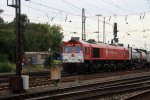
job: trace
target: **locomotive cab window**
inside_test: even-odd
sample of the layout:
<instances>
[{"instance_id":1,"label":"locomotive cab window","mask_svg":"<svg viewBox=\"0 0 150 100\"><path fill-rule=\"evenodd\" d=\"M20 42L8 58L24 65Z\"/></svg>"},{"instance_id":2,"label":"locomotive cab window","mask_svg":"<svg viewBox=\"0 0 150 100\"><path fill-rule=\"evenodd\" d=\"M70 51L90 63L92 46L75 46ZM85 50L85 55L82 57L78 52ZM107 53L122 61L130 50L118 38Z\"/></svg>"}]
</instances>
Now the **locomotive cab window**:
<instances>
[{"instance_id":1,"label":"locomotive cab window","mask_svg":"<svg viewBox=\"0 0 150 100\"><path fill-rule=\"evenodd\" d=\"M75 46L74 49L74 53L82 53L82 48L78 46Z\"/></svg>"},{"instance_id":2,"label":"locomotive cab window","mask_svg":"<svg viewBox=\"0 0 150 100\"><path fill-rule=\"evenodd\" d=\"M88 52L89 52L87 47L85 47L85 53L88 54Z\"/></svg>"},{"instance_id":3,"label":"locomotive cab window","mask_svg":"<svg viewBox=\"0 0 150 100\"><path fill-rule=\"evenodd\" d=\"M68 46L64 47L64 52L67 53L71 53L72 51L72 47L71 46Z\"/></svg>"}]
</instances>

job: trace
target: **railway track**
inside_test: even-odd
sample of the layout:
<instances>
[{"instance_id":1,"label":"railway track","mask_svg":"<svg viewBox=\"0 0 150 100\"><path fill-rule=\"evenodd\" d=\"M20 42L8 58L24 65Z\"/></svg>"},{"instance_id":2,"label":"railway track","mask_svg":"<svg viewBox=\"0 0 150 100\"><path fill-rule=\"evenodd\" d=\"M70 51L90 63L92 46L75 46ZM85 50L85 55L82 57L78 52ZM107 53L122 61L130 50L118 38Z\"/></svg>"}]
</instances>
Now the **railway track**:
<instances>
[{"instance_id":1,"label":"railway track","mask_svg":"<svg viewBox=\"0 0 150 100\"><path fill-rule=\"evenodd\" d=\"M49 71L41 71L39 72L34 72L22 73L22 75L28 75L32 77L40 77L41 76L42 77L49 74ZM0 74L0 83L7 83L9 81L9 77L12 76L16 75L14 74L16 73L10 73L12 74L9 73L7 74Z\"/></svg>"},{"instance_id":2,"label":"railway track","mask_svg":"<svg viewBox=\"0 0 150 100\"><path fill-rule=\"evenodd\" d=\"M145 91L135 95L127 97L125 100L139 100L137 99L142 98L142 100L149 100L150 98L150 90L146 90L148 91Z\"/></svg>"},{"instance_id":3,"label":"railway track","mask_svg":"<svg viewBox=\"0 0 150 100\"><path fill-rule=\"evenodd\" d=\"M34 78L30 78L30 82L29 87L31 87L31 88L44 85L51 84L52 80L49 79L51 78L45 77L46 78L37 77L37 79L35 79L35 76ZM8 90L9 88L9 84L7 83L2 83L4 84L0 84L0 91Z\"/></svg>"},{"instance_id":4,"label":"railway track","mask_svg":"<svg viewBox=\"0 0 150 100\"><path fill-rule=\"evenodd\" d=\"M38 89L33 89L38 86L41 86L51 84L52 80L44 78L43 79L43 80L40 79L35 81L34 79L34 83L30 82L30 88L31 88L34 90L30 90L30 91L26 93L22 93L17 95L13 95L2 97L0 97L0 99L15 99L13 100L20 99L31 99L35 100L50 99L61 99L59 98L68 99L85 99L98 98L109 95L117 95L117 93L123 93L140 90L149 89L150 87L150 75L148 74L144 75L140 74L143 76L137 76L137 75L130 77L124 77L120 78L117 75L118 78L105 80L101 82L87 83L77 85L73 86L63 86L60 88L56 89L56 88L53 90L49 89L49 85L45 91L42 87L43 90L38 91ZM97 75L92 75L78 76L79 77L75 76L65 77L62 79L62 82L67 82L75 80L81 80L83 79L85 81L91 79L89 78L93 79L94 77L95 76L96 78L101 74L95 74Z\"/></svg>"},{"instance_id":5,"label":"railway track","mask_svg":"<svg viewBox=\"0 0 150 100\"><path fill-rule=\"evenodd\" d=\"M31 91L27 93L17 94L19 95L6 96L0 99L20 99L22 98L26 100L27 99L34 100L51 99L85 99L98 98L108 95L113 95L118 93L122 93L134 91L146 89L149 89L150 87L150 76L148 73L147 75L143 75L139 76L134 75L133 77L129 77L119 78L119 77L115 79L108 80L106 81L98 82L83 84L72 86L64 86L60 88L52 90L48 89L41 91ZM66 77L67 78L63 80L65 81L70 80L70 79ZM91 77L92 79L92 76Z\"/></svg>"},{"instance_id":6,"label":"railway track","mask_svg":"<svg viewBox=\"0 0 150 100\"><path fill-rule=\"evenodd\" d=\"M101 78L106 77L113 76L126 75L124 74L138 73L142 71L140 70L131 70L133 71L129 70L131 71L125 70L127 71L112 72L106 73L105 71L105 73L89 74L85 75L87 74L81 75L75 75L69 76L71 75L67 76L64 72L62 75L61 83L62 81L62 83L69 82L77 81L88 80L97 78ZM29 87L33 89L34 88L46 85L49 85L53 83L53 79L52 81L49 76L48 77L47 72L44 73L43 71L41 74L37 73L33 73L33 76L32 73L28 74L32 76L30 77L29 81L30 79ZM1 83L0 86L0 91L8 90L9 89L9 85L7 81L7 83L5 82L6 83ZM143 70L143 72L146 72L150 70L148 70ZM39 76L42 75L44 76Z\"/></svg>"},{"instance_id":7,"label":"railway track","mask_svg":"<svg viewBox=\"0 0 150 100\"><path fill-rule=\"evenodd\" d=\"M129 70L131 71L126 70L126 71L113 72L105 73L107 72L93 74L75 75L67 75L64 73L62 73L62 78L61 82L70 82L78 80L78 81L83 80L89 80L95 78L100 78L112 76L117 76L126 74L137 73L142 71L140 70L131 70L133 71ZM30 82L29 87L31 88L35 88L41 86L52 84L53 80L52 81L48 75L50 74L47 72L43 72L41 73L29 73L30 77L29 81L30 79ZM0 86L0 91L8 90L9 89L9 85L8 82L3 82L5 83L1 83ZM143 72L148 71L150 70L143 70ZM6 78L8 78L9 75L8 74ZM43 76L40 76L41 75Z\"/></svg>"}]
</instances>

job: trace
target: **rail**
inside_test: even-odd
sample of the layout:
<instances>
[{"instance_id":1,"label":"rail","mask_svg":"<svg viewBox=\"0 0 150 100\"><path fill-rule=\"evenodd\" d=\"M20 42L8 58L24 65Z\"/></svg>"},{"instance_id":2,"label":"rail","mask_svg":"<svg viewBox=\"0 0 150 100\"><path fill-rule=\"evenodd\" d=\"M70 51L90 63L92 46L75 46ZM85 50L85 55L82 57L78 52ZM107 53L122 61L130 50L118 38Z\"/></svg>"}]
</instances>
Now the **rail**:
<instances>
[{"instance_id":1,"label":"rail","mask_svg":"<svg viewBox=\"0 0 150 100\"><path fill-rule=\"evenodd\" d=\"M110 81L100 82L88 84L81 85L81 84L76 86L64 87L58 89L50 90L36 91L29 93L24 93L16 95L5 97L0 98L1 99L27 99L34 100L51 99L84 99L88 99L102 97L107 95L111 95L113 94L129 92L139 90L150 89L150 80L149 82L150 76L144 76L138 77L138 76L136 77L128 78L112 80Z\"/></svg>"}]
</instances>

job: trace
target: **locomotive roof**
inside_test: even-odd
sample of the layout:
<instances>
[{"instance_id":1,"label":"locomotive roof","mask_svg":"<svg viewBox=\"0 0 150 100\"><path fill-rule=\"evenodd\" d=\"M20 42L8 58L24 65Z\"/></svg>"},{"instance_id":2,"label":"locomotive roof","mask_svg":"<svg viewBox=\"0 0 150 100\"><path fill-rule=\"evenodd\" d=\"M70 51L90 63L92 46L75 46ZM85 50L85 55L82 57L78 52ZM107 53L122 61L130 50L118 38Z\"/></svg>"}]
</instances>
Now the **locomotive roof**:
<instances>
[{"instance_id":1,"label":"locomotive roof","mask_svg":"<svg viewBox=\"0 0 150 100\"><path fill-rule=\"evenodd\" d=\"M101 43L97 43L95 44L91 44L92 47L98 47L96 46L107 47L105 46L112 48L114 48L115 50L116 47L120 49L124 49L125 47L118 46L116 45L112 45Z\"/></svg>"},{"instance_id":2,"label":"locomotive roof","mask_svg":"<svg viewBox=\"0 0 150 100\"><path fill-rule=\"evenodd\" d=\"M69 40L68 42L65 42L66 46L69 42L75 42L79 44L81 44L85 46L86 46L99 47L97 46L105 47L107 47L105 46L110 47L115 49L116 47L120 49L125 49L123 48L127 49L127 48L115 45L111 45L102 43L96 43L98 42L93 43L89 43L85 41L79 40L71 40L73 39Z\"/></svg>"},{"instance_id":3,"label":"locomotive roof","mask_svg":"<svg viewBox=\"0 0 150 100\"><path fill-rule=\"evenodd\" d=\"M70 40L66 42L63 43L66 45L72 42L72 43L75 42L79 44L81 44L85 46L90 46L90 43L84 41L78 40L71 40L73 39Z\"/></svg>"}]
</instances>

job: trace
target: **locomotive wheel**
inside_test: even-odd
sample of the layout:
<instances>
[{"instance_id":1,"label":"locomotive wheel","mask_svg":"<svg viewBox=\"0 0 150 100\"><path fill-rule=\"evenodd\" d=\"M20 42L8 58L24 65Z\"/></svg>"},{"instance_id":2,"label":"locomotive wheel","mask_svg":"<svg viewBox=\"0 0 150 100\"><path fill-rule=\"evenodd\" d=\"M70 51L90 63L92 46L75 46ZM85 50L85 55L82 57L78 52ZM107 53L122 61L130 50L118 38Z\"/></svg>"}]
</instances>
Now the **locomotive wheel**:
<instances>
[{"instance_id":1,"label":"locomotive wheel","mask_svg":"<svg viewBox=\"0 0 150 100\"><path fill-rule=\"evenodd\" d=\"M98 70L98 65L97 64L93 64L93 72L97 72Z\"/></svg>"},{"instance_id":2,"label":"locomotive wheel","mask_svg":"<svg viewBox=\"0 0 150 100\"><path fill-rule=\"evenodd\" d=\"M77 70L75 71L79 74L82 74L83 72L83 66L81 64L80 66L76 66Z\"/></svg>"},{"instance_id":3,"label":"locomotive wheel","mask_svg":"<svg viewBox=\"0 0 150 100\"><path fill-rule=\"evenodd\" d=\"M87 73L89 72L89 66L86 62L83 66L84 68L84 72Z\"/></svg>"}]
</instances>

